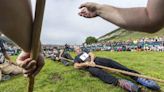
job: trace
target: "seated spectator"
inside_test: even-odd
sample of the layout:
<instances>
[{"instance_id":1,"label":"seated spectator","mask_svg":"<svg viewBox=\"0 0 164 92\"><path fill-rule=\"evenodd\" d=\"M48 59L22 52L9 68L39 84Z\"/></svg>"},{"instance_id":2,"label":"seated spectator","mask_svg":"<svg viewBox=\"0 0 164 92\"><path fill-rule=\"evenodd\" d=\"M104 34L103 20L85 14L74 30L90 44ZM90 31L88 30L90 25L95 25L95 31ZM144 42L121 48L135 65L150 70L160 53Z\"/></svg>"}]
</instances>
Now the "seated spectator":
<instances>
[{"instance_id":1,"label":"seated spectator","mask_svg":"<svg viewBox=\"0 0 164 92\"><path fill-rule=\"evenodd\" d=\"M22 74L23 73L23 69L19 67L15 64L13 63L15 62L12 62L11 58L10 58L5 49L3 43L1 39L0 42L0 50L1 48L0 53L0 81L5 80L11 79L10 78L11 75L15 75Z\"/></svg>"}]
</instances>

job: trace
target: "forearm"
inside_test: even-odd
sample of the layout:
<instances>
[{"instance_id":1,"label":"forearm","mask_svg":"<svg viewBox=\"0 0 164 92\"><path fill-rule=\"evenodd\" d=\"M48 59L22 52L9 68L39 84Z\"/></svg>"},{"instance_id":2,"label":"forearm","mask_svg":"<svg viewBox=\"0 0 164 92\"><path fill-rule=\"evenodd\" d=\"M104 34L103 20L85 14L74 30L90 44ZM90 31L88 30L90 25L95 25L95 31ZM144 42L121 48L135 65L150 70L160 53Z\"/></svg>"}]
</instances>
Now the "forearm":
<instances>
[{"instance_id":1,"label":"forearm","mask_svg":"<svg viewBox=\"0 0 164 92\"><path fill-rule=\"evenodd\" d=\"M75 68L79 69L87 66L86 63L75 63L74 66Z\"/></svg>"},{"instance_id":2,"label":"forearm","mask_svg":"<svg viewBox=\"0 0 164 92\"><path fill-rule=\"evenodd\" d=\"M146 8L118 8L108 5L100 5L100 6L97 11L98 15L104 19L114 24L116 24L116 25L126 29L139 31L150 32L150 33L155 31L159 29L161 25L157 25L159 24L152 20L151 21L150 15L149 17L148 12Z\"/></svg>"},{"instance_id":3,"label":"forearm","mask_svg":"<svg viewBox=\"0 0 164 92\"><path fill-rule=\"evenodd\" d=\"M64 53L64 50L60 50L59 58L62 58L62 54Z\"/></svg>"},{"instance_id":4,"label":"forearm","mask_svg":"<svg viewBox=\"0 0 164 92\"><path fill-rule=\"evenodd\" d=\"M32 17L31 6L28 0L1 0L0 3L0 13L1 11L0 18L0 31L12 40L21 47L24 51L29 52L30 50L31 39L32 21Z\"/></svg>"}]
</instances>

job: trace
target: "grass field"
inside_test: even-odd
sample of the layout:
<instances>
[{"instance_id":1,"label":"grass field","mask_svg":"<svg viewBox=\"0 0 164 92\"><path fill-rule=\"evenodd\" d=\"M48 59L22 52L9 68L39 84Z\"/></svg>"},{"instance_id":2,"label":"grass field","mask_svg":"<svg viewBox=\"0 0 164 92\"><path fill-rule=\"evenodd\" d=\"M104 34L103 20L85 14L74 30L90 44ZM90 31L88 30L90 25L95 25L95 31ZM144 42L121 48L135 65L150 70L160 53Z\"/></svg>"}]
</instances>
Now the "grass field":
<instances>
[{"instance_id":1,"label":"grass field","mask_svg":"<svg viewBox=\"0 0 164 92\"><path fill-rule=\"evenodd\" d=\"M48 59L46 59L46 63L40 74L36 77L35 89L34 92L126 92L119 87L115 87L104 83L100 80L91 76L89 73L82 70L76 70L71 66L66 67L60 63L58 62L54 62ZM141 72L146 75L162 79L164 79L164 70L163 72L164 66L164 53L160 52L93 52L98 56L110 58L111 58L130 68L134 69ZM27 84L27 79L26 79L20 75L12 78L13 79L3 82L0 83L0 92L26 92ZM160 84L162 90L164 91L164 84L159 83L159 86ZM147 90L147 92L152 92L149 90ZM122 76L122 77L127 78L127 77ZM114 75L118 77L120 76ZM12 57L15 58L17 57Z\"/></svg>"}]
</instances>

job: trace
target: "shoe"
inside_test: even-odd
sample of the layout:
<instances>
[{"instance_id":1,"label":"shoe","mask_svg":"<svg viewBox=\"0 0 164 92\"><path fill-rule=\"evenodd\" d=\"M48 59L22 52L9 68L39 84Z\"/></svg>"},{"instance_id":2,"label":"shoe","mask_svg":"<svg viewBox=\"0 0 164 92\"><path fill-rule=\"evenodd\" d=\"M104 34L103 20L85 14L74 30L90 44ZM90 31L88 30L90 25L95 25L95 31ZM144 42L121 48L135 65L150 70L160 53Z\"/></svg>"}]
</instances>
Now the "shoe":
<instances>
[{"instance_id":1,"label":"shoe","mask_svg":"<svg viewBox=\"0 0 164 92\"><path fill-rule=\"evenodd\" d=\"M63 64L66 66L69 66L69 63L67 62Z\"/></svg>"},{"instance_id":2,"label":"shoe","mask_svg":"<svg viewBox=\"0 0 164 92\"><path fill-rule=\"evenodd\" d=\"M2 81L9 80L11 77L9 75L6 75L2 76Z\"/></svg>"},{"instance_id":3,"label":"shoe","mask_svg":"<svg viewBox=\"0 0 164 92\"><path fill-rule=\"evenodd\" d=\"M64 60L62 60L62 62L65 66L69 66L69 62L68 62Z\"/></svg>"},{"instance_id":4,"label":"shoe","mask_svg":"<svg viewBox=\"0 0 164 92\"><path fill-rule=\"evenodd\" d=\"M159 89L160 91L160 87L155 81L143 78L138 78L137 81L138 83L150 89L158 91Z\"/></svg>"},{"instance_id":5,"label":"shoe","mask_svg":"<svg viewBox=\"0 0 164 92\"><path fill-rule=\"evenodd\" d=\"M119 86L123 88L129 92L141 92L141 88L139 87L135 84L130 81L122 79L119 79L118 84Z\"/></svg>"}]
</instances>

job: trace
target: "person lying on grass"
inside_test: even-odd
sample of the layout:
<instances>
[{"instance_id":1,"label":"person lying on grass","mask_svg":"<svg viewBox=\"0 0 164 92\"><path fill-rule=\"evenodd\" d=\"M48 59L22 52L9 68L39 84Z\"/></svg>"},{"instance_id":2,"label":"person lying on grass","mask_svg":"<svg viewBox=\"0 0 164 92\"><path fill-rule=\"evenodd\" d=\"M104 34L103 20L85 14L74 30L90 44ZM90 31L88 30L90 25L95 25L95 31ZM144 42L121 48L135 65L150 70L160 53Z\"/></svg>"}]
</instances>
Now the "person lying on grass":
<instances>
[{"instance_id":1,"label":"person lying on grass","mask_svg":"<svg viewBox=\"0 0 164 92\"><path fill-rule=\"evenodd\" d=\"M64 59L68 59L73 60L72 56L67 52L65 51L67 50L61 50L53 49L53 53L51 57L52 60L56 61L60 61L66 66L70 65L71 63L68 61Z\"/></svg>"},{"instance_id":2,"label":"person lying on grass","mask_svg":"<svg viewBox=\"0 0 164 92\"><path fill-rule=\"evenodd\" d=\"M23 69L19 67L15 64L14 65L14 61L13 63L10 57L7 53L5 48L3 44L3 40L1 38L0 40L0 81L6 80L10 79L10 75L15 75L22 74L23 73Z\"/></svg>"},{"instance_id":3,"label":"person lying on grass","mask_svg":"<svg viewBox=\"0 0 164 92\"><path fill-rule=\"evenodd\" d=\"M95 67L96 63L98 65L100 65L113 68L122 70L130 72L137 73L139 74L140 73L136 71L128 68L111 59L103 58L99 57L95 57L93 53L85 49L83 50L79 47L75 47L74 49L77 55L74 60L74 68L79 69L83 69L90 72L92 75L98 78L104 82L110 84L112 84L116 86L119 86L130 92L142 92L143 90L138 86L132 82L124 79L120 79L113 76L109 73L105 71L102 69ZM138 83L150 89L157 91L161 90L160 89L159 85L154 81L153 80L149 80L142 78L132 76L128 76Z\"/></svg>"}]
</instances>

